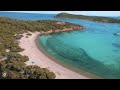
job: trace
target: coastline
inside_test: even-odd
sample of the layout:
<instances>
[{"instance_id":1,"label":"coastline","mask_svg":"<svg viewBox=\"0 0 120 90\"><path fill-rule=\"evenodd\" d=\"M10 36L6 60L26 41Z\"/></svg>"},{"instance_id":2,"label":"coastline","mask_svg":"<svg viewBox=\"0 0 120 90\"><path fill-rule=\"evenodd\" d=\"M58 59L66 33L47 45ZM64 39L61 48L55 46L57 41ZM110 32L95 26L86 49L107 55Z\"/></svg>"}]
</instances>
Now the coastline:
<instances>
[{"instance_id":1,"label":"coastline","mask_svg":"<svg viewBox=\"0 0 120 90\"><path fill-rule=\"evenodd\" d=\"M22 52L20 52L21 55L25 55L29 57L29 61L26 62L26 65L35 65L39 66L43 68L47 68L51 71L53 71L56 75L56 79L91 79L89 78L93 79L91 78L95 79L95 77L86 73L87 72L81 71L81 73L77 73L77 70L76 72L70 68L68 67L65 66L67 65L64 65L55 61L54 58L53 58L49 56L44 53L44 49L43 51L41 47L40 49L40 45L38 48L37 42L38 41L36 41L38 37L40 34L40 32L31 33L31 32L29 33L33 34L27 38L26 37L26 33L23 34L24 38L23 36L19 41L20 41L19 47L20 45L20 47L26 49ZM34 64L32 63L33 61L34 63Z\"/></svg>"},{"instance_id":2,"label":"coastline","mask_svg":"<svg viewBox=\"0 0 120 90\"><path fill-rule=\"evenodd\" d=\"M84 19L80 19L72 18L66 18L60 17L56 17L54 18L66 19L79 20L89 21L94 22L100 23L111 24L120 24L120 23L116 23L108 22L96 21Z\"/></svg>"},{"instance_id":3,"label":"coastline","mask_svg":"<svg viewBox=\"0 0 120 90\"><path fill-rule=\"evenodd\" d=\"M80 27L67 28L65 28L61 30L52 30L52 29L46 32L43 31L39 34L42 35L46 35L51 34L64 32L73 31L82 30L86 28L83 26L78 26Z\"/></svg>"},{"instance_id":4,"label":"coastline","mask_svg":"<svg viewBox=\"0 0 120 90\"><path fill-rule=\"evenodd\" d=\"M63 63L65 62L61 62L57 59L59 58L53 57L47 53L46 49L45 51L44 49L39 43L38 39L39 35L38 34L35 40L36 45L39 50L47 57L51 60L60 65L63 66L63 67L68 69L74 72L84 76L87 77L89 77L91 79L102 79L102 78L94 75L90 73L86 72L83 70L78 69L72 66L65 64Z\"/></svg>"}]
</instances>

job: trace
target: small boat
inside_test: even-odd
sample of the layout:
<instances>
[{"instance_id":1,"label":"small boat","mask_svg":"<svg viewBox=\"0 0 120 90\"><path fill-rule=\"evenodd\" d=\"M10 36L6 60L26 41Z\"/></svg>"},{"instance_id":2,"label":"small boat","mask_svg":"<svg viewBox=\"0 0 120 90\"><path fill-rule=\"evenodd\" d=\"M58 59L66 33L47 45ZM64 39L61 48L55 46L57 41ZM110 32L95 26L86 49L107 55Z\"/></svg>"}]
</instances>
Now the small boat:
<instances>
[{"instance_id":1,"label":"small boat","mask_svg":"<svg viewBox=\"0 0 120 90\"><path fill-rule=\"evenodd\" d=\"M116 32L118 33L114 33L114 35L120 35L120 32Z\"/></svg>"}]
</instances>

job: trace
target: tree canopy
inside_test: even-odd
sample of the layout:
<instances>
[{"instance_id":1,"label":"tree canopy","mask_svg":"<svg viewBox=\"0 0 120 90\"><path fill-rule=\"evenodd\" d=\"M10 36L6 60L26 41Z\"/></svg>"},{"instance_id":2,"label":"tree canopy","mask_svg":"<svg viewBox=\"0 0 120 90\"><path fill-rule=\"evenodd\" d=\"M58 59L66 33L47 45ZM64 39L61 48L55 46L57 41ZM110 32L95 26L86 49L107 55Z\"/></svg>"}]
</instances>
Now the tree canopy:
<instances>
[{"instance_id":1,"label":"tree canopy","mask_svg":"<svg viewBox=\"0 0 120 90\"><path fill-rule=\"evenodd\" d=\"M55 30L73 27L76 26L80 26L82 25L78 25L66 22L63 24L56 23L61 21L49 20L44 20L32 21L28 20L26 21L22 20L18 20L2 17L0 17L0 77L1 79L5 79L6 78L2 77L2 73L5 71L7 74L6 80L7 79L54 79L56 77L55 74L46 68L42 68L37 66L26 66L25 62L29 60L28 56L23 56L18 53L24 50L20 46L19 48L19 44L18 40L23 36L22 34L29 31L32 32L38 31L43 31L45 32L51 30ZM31 36L29 35L32 35L28 33L27 35Z\"/></svg>"}]
</instances>

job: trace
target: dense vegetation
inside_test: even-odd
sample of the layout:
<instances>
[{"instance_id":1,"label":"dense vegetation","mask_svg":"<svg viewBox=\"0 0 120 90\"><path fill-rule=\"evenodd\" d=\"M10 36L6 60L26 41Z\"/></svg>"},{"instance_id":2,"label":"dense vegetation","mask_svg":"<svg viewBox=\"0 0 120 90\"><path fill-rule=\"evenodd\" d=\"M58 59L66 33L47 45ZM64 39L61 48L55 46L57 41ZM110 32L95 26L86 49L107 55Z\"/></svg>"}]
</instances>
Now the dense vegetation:
<instances>
[{"instance_id":1,"label":"dense vegetation","mask_svg":"<svg viewBox=\"0 0 120 90\"><path fill-rule=\"evenodd\" d=\"M5 78L14 79L53 79L55 78L55 74L47 69L45 68L41 68L37 66L26 66L26 64L24 62L28 61L30 59L26 56L23 56L18 53L22 51L25 49L20 48L18 44L19 44L19 42L18 40L23 36L21 35L25 32L31 31L30 32L40 31L44 31L44 32L48 31L52 29L52 30L56 30L60 29L69 28L73 26L79 26L81 25L77 25L65 22L65 24L57 24L58 21L53 20L49 20L33 21L28 21L18 20L2 17L0 17L0 77L2 80L2 72L6 72L7 73L7 77ZM29 36L32 35L28 33L27 35Z\"/></svg>"},{"instance_id":2,"label":"dense vegetation","mask_svg":"<svg viewBox=\"0 0 120 90\"><path fill-rule=\"evenodd\" d=\"M77 15L65 13L61 13L59 14L58 14L54 17L61 18L65 18L78 19L82 19L92 21L104 22L109 23L120 23L120 20L112 18L106 17L95 16L91 16Z\"/></svg>"}]
</instances>

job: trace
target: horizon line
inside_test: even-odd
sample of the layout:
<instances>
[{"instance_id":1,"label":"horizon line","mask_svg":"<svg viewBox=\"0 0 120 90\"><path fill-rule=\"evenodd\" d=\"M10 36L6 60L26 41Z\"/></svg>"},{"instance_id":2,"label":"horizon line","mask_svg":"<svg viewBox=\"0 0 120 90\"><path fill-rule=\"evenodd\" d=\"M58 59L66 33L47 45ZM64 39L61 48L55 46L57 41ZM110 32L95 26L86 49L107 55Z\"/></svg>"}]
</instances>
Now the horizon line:
<instances>
[{"instance_id":1,"label":"horizon line","mask_svg":"<svg viewBox=\"0 0 120 90\"><path fill-rule=\"evenodd\" d=\"M101 16L112 17L116 17L120 16L120 15L110 15L112 16L106 15L91 15L88 13L86 12L97 12L95 11L79 11L81 13L78 13L78 11L1 11L0 12L7 12L20 13L27 13L40 14L54 14L65 13L78 15L92 16ZM76 12L77 13L74 13L72 12ZM108 12L109 12L109 11L108 10ZM72 13L70 13L70 12L71 12Z\"/></svg>"}]
</instances>

